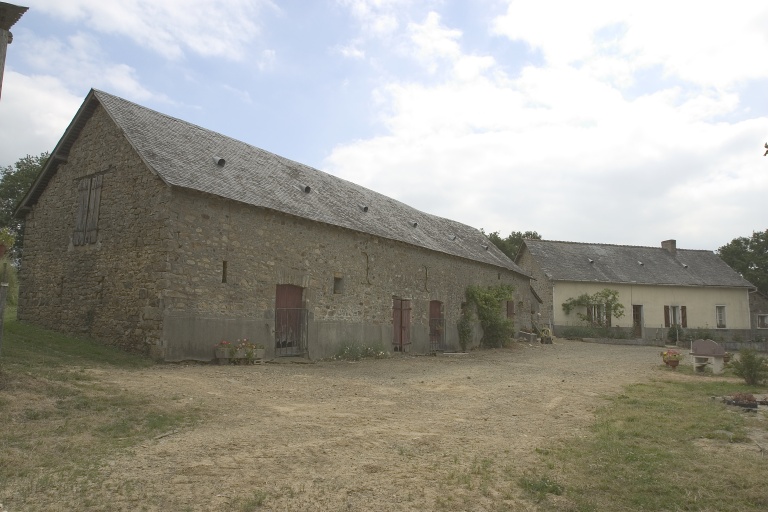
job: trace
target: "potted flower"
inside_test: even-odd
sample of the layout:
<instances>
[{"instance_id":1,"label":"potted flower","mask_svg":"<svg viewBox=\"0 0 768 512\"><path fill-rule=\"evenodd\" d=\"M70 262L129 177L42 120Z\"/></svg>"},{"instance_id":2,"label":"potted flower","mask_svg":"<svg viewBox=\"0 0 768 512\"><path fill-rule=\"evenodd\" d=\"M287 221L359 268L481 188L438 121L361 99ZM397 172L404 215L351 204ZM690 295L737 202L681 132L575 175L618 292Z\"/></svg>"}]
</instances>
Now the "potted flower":
<instances>
[{"instance_id":1,"label":"potted flower","mask_svg":"<svg viewBox=\"0 0 768 512\"><path fill-rule=\"evenodd\" d=\"M259 343L252 343L245 339L237 340L235 347L235 354L236 362L243 362L249 364L253 364L256 360L263 361L265 349L263 345Z\"/></svg>"},{"instance_id":2,"label":"potted flower","mask_svg":"<svg viewBox=\"0 0 768 512\"><path fill-rule=\"evenodd\" d=\"M219 364L229 364L231 357L233 359L235 350L231 342L226 340L222 340L214 345L215 356Z\"/></svg>"},{"instance_id":3,"label":"potted flower","mask_svg":"<svg viewBox=\"0 0 768 512\"><path fill-rule=\"evenodd\" d=\"M664 363L674 369L677 367L684 356L678 351L673 349L669 349L661 352L660 354Z\"/></svg>"}]
</instances>

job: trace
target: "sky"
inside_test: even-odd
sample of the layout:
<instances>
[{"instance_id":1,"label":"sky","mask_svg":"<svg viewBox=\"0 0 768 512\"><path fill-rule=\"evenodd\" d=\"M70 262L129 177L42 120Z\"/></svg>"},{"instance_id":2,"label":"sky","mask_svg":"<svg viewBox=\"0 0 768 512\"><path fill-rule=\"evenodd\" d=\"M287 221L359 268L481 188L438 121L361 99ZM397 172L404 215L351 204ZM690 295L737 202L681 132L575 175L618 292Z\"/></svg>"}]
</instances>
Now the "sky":
<instances>
[{"instance_id":1,"label":"sky","mask_svg":"<svg viewBox=\"0 0 768 512\"><path fill-rule=\"evenodd\" d=\"M505 236L513 231L537 231L544 239L660 247L661 240L676 239L678 248L715 250L736 238L768 229L768 157L763 157L768 139L768 3L764 0L624 0L422 0L25 0L29 10L12 29L0 102L0 166L10 165L23 156L53 150L90 89L99 89L362 185L418 209Z\"/></svg>"}]
</instances>

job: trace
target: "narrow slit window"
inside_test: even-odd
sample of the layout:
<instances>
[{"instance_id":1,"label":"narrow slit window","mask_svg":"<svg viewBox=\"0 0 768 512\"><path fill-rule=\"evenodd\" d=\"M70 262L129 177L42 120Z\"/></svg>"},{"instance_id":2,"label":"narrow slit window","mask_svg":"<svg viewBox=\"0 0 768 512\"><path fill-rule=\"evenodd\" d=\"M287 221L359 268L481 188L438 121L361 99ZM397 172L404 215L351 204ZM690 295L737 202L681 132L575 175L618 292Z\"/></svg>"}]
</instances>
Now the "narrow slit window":
<instances>
[{"instance_id":1,"label":"narrow slit window","mask_svg":"<svg viewBox=\"0 0 768 512\"><path fill-rule=\"evenodd\" d=\"M333 293L336 294L342 294L343 292L344 285L343 281L343 277L339 276L335 276L334 278L333 285Z\"/></svg>"},{"instance_id":2,"label":"narrow slit window","mask_svg":"<svg viewBox=\"0 0 768 512\"><path fill-rule=\"evenodd\" d=\"M222 263L222 283L227 283L227 275L228 263L225 259Z\"/></svg>"}]
</instances>

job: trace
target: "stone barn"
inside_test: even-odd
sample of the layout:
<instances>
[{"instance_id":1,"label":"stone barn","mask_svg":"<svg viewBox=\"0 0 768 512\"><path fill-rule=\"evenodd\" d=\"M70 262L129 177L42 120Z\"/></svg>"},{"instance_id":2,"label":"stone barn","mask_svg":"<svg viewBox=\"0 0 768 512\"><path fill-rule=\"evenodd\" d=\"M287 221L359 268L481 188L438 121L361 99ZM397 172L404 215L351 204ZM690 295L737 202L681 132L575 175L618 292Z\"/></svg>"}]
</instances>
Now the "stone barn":
<instances>
[{"instance_id":1,"label":"stone barn","mask_svg":"<svg viewBox=\"0 0 768 512\"><path fill-rule=\"evenodd\" d=\"M516 295L506 314L526 312L515 319L517 329L530 327L530 278L475 228L426 213L342 179L103 92L91 90L16 213L26 219L18 312L19 319L63 332L75 333L169 361L212 359L215 342L243 338L266 345L267 357L294 356L321 358L332 356L344 343L376 344L388 350L419 353L458 348L457 324L467 285L513 285Z\"/></svg>"}]
</instances>

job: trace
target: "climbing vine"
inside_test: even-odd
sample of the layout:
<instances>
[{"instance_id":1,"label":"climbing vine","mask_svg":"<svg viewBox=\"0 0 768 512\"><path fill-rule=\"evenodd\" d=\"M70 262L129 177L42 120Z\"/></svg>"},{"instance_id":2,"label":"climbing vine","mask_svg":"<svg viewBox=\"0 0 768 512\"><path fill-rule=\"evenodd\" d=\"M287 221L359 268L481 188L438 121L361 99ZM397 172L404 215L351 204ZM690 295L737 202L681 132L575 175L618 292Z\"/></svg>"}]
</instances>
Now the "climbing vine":
<instances>
[{"instance_id":1,"label":"climbing vine","mask_svg":"<svg viewBox=\"0 0 768 512\"><path fill-rule=\"evenodd\" d=\"M575 298L570 298L562 304L563 311L568 314L577 307L583 307L587 310L587 314L577 311L576 314L582 321L600 326L610 325L610 317L620 318L623 317L625 308L618 300L619 291L606 288L591 295L585 293ZM589 314L589 308L603 307L605 315L594 315L594 309L592 315Z\"/></svg>"},{"instance_id":2,"label":"climbing vine","mask_svg":"<svg viewBox=\"0 0 768 512\"><path fill-rule=\"evenodd\" d=\"M511 338L514 332L514 323L503 316L502 304L513 298L513 287L509 285L498 285L486 287L471 286L466 289L465 293L467 305L459 321L460 344L464 350L466 341L462 342L462 326L468 339L471 334L471 310L469 306L473 306L479 322L483 330L483 335L479 344L484 347L501 347Z\"/></svg>"}]
</instances>

